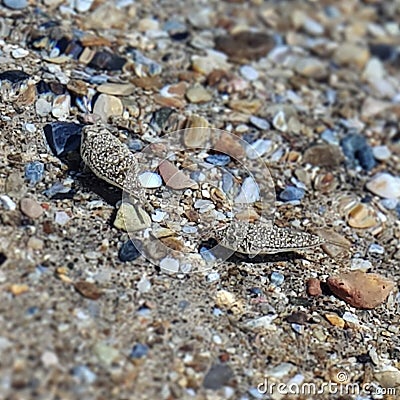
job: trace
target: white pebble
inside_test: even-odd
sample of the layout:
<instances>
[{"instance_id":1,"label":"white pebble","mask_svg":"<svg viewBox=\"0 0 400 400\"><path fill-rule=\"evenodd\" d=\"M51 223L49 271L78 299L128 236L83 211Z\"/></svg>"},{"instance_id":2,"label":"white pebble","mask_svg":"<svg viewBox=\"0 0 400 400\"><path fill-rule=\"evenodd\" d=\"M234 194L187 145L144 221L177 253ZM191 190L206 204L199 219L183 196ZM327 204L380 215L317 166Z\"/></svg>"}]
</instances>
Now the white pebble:
<instances>
[{"instance_id":1,"label":"white pebble","mask_svg":"<svg viewBox=\"0 0 400 400\"><path fill-rule=\"evenodd\" d=\"M184 274L190 273L190 272L192 269L192 264L188 263L183 263L185 264L182 264L180 268L182 273L186 273Z\"/></svg>"},{"instance_id":2,"label":"white pebble","mask_svg":"<svg viewBox=\"0 0 400 400\"><path fill-rule=\"evenodd\" d=\"M254 142L255 143L249 144L246 148L246 153L249 159L253 160L264 155L267 151L271 149L272 145L272 140L259 139Z\"/></svg>"},{"instance_id":3,"label":"white pebble","mask_svg":"<svg viewBox=\"0 0 400 400\"><path fill-rule=\"evenodd\" d=\"M5 195L1 195L0 197L0 201L3 206L6 210L13 211L16 209L16 204L9 196Z\"/></svg>"},{"instance_id":4,"label":"white pebble","mask_svg":"<svg viewBox=\"0 0 400 400\"><path fill-rule=\"evenodd\" d=\"M166 217L167 213L159 210L156 210L151 216L151 217L154 222L160 222Z\"/></svg>"},{"instance_id":5,"label":"white pebble","mask_svg":"<svg viewBox=\"0 0 400 400\"><path fill-rule=\"evenodd\" d=\"M171 273L175 273L179 272L179 262L178 260L171 257L166 257L160 261L160 268L165 272Z\"/></svg>"},{"instance_id":6,"label":"white pebble","mask_svg":"<svg viewBox=\"0 0 400 400\"><path fill-rule=\"evenodd\" d=\"M162 184L162 180L160 176L156 173L148 171L141 173L138 178L139 181L142 187L147 188L151 188L151 189L160 187Z\"/></svg>"},{"instance_id":7,"label":"white pebble","mask_svg":"<svg viewBox=\"0 0 400 400\"><path fill-rule=\"evenodd\" d=\"M247 177L244 181L242 185L241 190L239 194L235 199L235 203L238 204L246 204L253 203L259 200L260 194L258 185L254 180L252 177Z\"/></svg>"},{"instance_id":8,"label":"white pebble","mask_svg":"<svg viewBox=\"0 0 400 400\"><path fill-rule=\"evenodd\" d=\"M186 226L183 226L182 230L183 232L188 234L192 234L196 233L198 229L197 228L196 226L184 225Z\"/></svg>"},{"instance_id":9,"label":"white pebble","mask_svg":"<svg viewBox=\"0 0 400 400\"><path fill-rule=\"evenodd\" d=\"M367 260L360 258L355 258L351 260L351 269L355 270L359 269L365 271L366 271L371 268L372 268L372 263L368 260Z\"/></svg>"},{"instance_id":10,"label":"white pebble","mask_svg":"<svg viewBox=\"0 0 400 400\"><path fill-rule=\"evenodd\" d=\"M56 212L55 217L55 223L62 226L66 224L70 219L70 218L66 212L62 211L58 212Z\"/></svg>"},{"instance_id":11,"label":"white pebble","mask_svg":"<svg viewBox=\"0 0 400 400\"><path fill-rule=\"evenodd\" d=\"M270 125L268 121L262 118L257 117L255 116L251 116L250 119L250 123L251 123L255 126L261 130L268 130L270 127Z\"/></svg>"},{"instance_id":12,"label":"white pebble","mask_svg":"<svg viewBox=\"0 0 400 400\"><path fill-rule=\"evenodd\" d=\"M391 152L389 148L385 145L383 146L376 146L372 148L372 151L375 158L376 159L380 161L388 160L391 156L392 153Z\"/></svg>"},{"instance_id":13,"label":"white pebble","mask_svg":"<svg viewBox=\"0 0 400 400\"><path fill-rule=\"evenodd\" d=\"M283 111L279 111L275 116L273 119L273 126L278 130L282 132L286 132L288 129L288 125L287 125L285 113Z\"/></svg>"},{"instance_id":14,"label":"white pebble","mask_svg":"<svg viewBox=\"0 0 400 400\"><path fill-rule=\"evenodd\" d=\"M21 48L17 48L11 52L13 58L17 59L21 59L26 57L29 53L29 51L25 49Z\"/></svg>"},{"instance_id":15,"label":"white pebble","mask_svg":"<svg viewBox=\"0 0 400 400\"><path fill-rule=\"evenodd\" d=\"M385 250L383 246L373 243L375 244L371 244L368 249L368 252L372 254L377 254L381 255L385 253Z\"/></svg>"},{"instance_id":16,"label":"white pebble","mask_svg":"<svg viewBox=\"0 0 400 400\"><path fill-rule=\"evenodd\" d=\"M207 278L207 282L211 283L212 282L218 281L220 278L220 274L217 272L212 272L208 274L206 280Z\"/></svg>"},{"instance_id":17,"label":"white pebble","mask_svg":"<svg viewBox=\"0 0 400 400\"><path fill-rule=\"evenodd\" d=\"M240 68L240 72L243 77L247 80L251 81L255 80L259 77L259 73L252 67L248 65L245 65Z\"/></svg>"},{"instance_id":18,"label":"white pebble","mask_svg":"<svg viewBox=\"0 0 400 400\"><path fill-rule=\"evenodd\" d=\"M139 292L144 293L149 292L151 288L151 283L148 278L144 275L140 280L137 285Z\"/></svg>"}]
</instances>

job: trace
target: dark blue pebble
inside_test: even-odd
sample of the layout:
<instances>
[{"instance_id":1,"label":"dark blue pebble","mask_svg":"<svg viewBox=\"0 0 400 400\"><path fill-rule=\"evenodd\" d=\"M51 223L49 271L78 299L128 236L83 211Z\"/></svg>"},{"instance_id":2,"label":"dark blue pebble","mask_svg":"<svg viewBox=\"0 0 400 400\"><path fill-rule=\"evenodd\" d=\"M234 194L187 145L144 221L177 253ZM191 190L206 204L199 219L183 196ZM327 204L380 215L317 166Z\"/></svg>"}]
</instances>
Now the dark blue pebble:
<instances>
[{"instance_id":1,"label":"dark blue pebble","mask_svg":"<svg viewBox=\"0 0 400 400\"><path fill-rule=\"evenodd\" d=\"M206 156L206 161L211 164L218 166L224 166L228 164L231 160L230 156L229 155L221 154L214 154L216 155L211 155L207 157Z\"/></svg>"},{"instance_id":2,"label":"dark blue pebble","mask_svg":"<svg viewBox=\"0 0 400 400\"><path fill-rule=\"evenodd\" d=\"M131 358L137 359L140 358L145 357L148 353L149 349L148 346L140 343L134 345L129 356Z\"/></svg>"},{"instance_id":3,"label":"dark blue pebble","mask_svg":"<svg viewBox=\"0 0 400 400\"><path fill-rule=\"evenodd\" d=\"M368 144L365 137L359 134L353 133L343 138L341 142L341 145L343 152L347 159L351 167L357 166L357 162L364 170L368 171L372 169L376 164L376 162L371 148Z\"/></svg>"},{"instance_id":4,"label":"dark blue pebble","mask_svg":"<svg viewBox=\"0 0 400 400\"><path fill-rule=\"evenodd\" d=\"M372 55L378 58L382 61L384 62L389 61L393 61L397 58L398 54L396 47L390 44L380 43L376 43L378 44L371 44L370 47L370 51Z\"/></svg>"},{"instance_id":5,"label":"dark blue pebble","mask_svg":"<svg viewBox=\"0 0 400 400\"><path fill-rule=\"evenodd\" d=\"M132 139L128 141L128 148L132 151L137 152L142 150L144 145L142 141L139 139Z\"/></svg>"},{"instance_id":6,"label":"dark blue pebble","mask_svg":"<svg viewBox=\"0 0 400 400\"><path fill-rule=\"evenodd\" d=\"M259 296L262 295L262 290L260 288L256 287L254 287L250 288L251 295L252 294Z\"/></svg>"},{"instance_id":7,"label":"dark blue pebble","mask_svg":"<svg viewBox=\"0 0 400 400\"><path fill-rule=\"evenodd\" d=\"M242 138L244 141L250 144L254 143L258 138L258 133L252 132L253 133L248 133L243 135Z\"/></svg>"},{"instance_id":8,"label":"dark blue pebble","mask_svg":"<svg viewBox=\"0 0 400 400\"><path fill-rule=\"evenodd\" d=\"M283 190L280 194L279 196L280 200L284 201L288 201L301 200L304 196L305 192L304 189L298 188L293 186L289 186Z\"/></svg>"},{"instance_id":9,"label":"dark blue pebble","mask_svg":"<svg viewBox=\"0 0 400 400\"><path fill-rule=\"evenodd\" d=\"M29 183L34 185L35 184L39 182L43 177L44 171L44 164L38 161L34 161L27 164L26 163L25 170L25 178Z\"/></svg>"},{"instance_id":10,"label":"dark blue pebble","mask_svg":"<svg viewBox=\"0 0 400 400\"><path fill-rule=\"evenodd\" d=\"M140 255L141 254L139 250L141 246L140 247L140 242L136 241L136 244L133 243L132 240L127 240L122 246L119 251L119 259L123 262L133 261L133 260L137 259Z\"/></svg>"},{"instance_id":11,"label":"dark blue pebble","mask_svg":"<svg viewBox=\"0 0 400 400\"><path fill-rule=\"evenodd\" d=\"M397 213L398 218L400 219L400 202L399 202L396 207L395 210Z\"/></svg>"},{"instance_id":12,"label":"dark blue pebble","mask_svg":"<svg viewBox=\"0 0 400 400\"><path fill-rule=\"evenodd\" d=\"M7 260L7 256L3 253L0 253L0 265L1 265Z\"/></svg>"},{"instance_id":13,"label":"dark blue pebble","mask_svg":"<svg viewBox=\"0 0 400 400\"><path fill-rule=\"evenodd\" d=\"M33 307L29 307L26 312L27 314L27 315L31 316L36 314L39 310L39 308L35 306L31 306Z\"/></svg>"},{"instance_id":14,"label":"dark blue pebble","mask_svg":"<svg viewBox=\"0 0 400 400\"><path fill-rule=\"evenodd\" d=\"M29 78L29 75L23 71L19 70L9 70L1 73L0 74L0 81L5 80L6 80L14 84L25 80Z\"/></svg>"},{"instance_id":15,"label":"dark blue pebble","mask_svg":"<svg viewBox=\"0 0 400 400\"><path fill-rule=\"evenodd\" d=\"M56 182L56 183L52 185L49 189L46 190L42 193L47 197L51 198L54 196L59 193L65 193L69 192L70 189L65 187L61 182Z\"/></svg>"},{"instance_id":16,"label":"dark blue pebble","mask_svg":"<svg viewBox=\"0 0 400 400\"><path fill-rule=\"evenodd\" d=\"M74 123L66 122L54 122L44 126L45 136L50 147L54 154L58 156L63 156L70 152L74 151L78 151L80 147L81 137L81 133L83 125Z\"/></svg>"}]
</instances>

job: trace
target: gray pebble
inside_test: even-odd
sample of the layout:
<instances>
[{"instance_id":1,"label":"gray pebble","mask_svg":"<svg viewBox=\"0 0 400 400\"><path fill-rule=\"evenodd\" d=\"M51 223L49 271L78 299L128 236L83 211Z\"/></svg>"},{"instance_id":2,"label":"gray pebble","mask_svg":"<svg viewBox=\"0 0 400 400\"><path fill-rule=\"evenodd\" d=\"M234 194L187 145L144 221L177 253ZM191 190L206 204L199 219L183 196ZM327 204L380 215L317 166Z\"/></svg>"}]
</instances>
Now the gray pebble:
<instances>
[{"instance_id":1,"label":"gray pebble","mask_svg":"<svg viewBox=\"0 0 400 400\"><path fill-rule=\"evenodd\" d=\"M28 5L28 1L26 0L3 0L3 5L11 9L18 10L26 8Z\"/></svg>"}]
</instances>

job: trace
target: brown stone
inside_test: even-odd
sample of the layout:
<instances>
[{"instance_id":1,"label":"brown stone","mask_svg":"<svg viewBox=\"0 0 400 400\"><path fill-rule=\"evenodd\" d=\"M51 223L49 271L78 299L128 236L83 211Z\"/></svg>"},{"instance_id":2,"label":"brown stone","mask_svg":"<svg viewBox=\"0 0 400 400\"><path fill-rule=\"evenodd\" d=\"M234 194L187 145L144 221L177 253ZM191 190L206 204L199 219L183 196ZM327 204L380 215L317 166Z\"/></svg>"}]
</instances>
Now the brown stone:
<instances>
[{"instance_id":1,"label":"brown stone","mask_svg":"<svg viewBox=\"0 0 400 400\"><path fill-rule=\"evenodd\" d=\"M96 300L100 298L102 294L102 293L97 286L93 283L85 281L79 281L74 284L74 286L78 293L79 293L84 297L88 298L92 300Z\"/></svg>"},{"instance_id":2,"label":"brown stone","mask_svg":"<svg viewBox=\"0 0 400 400\"><path fill-rule=\"evenodd\" d=\"M274 47L275 43L272 37L266 33L245 31L241 31L232 35L226 35L217 37L215 43L218 50L228 55L231 60L241 62L248 60L255 60L264 56Z\"/></svg>"},{"instance_id":3,"label":"brown stone","mask_svg":"<svg viewBox=\"0 0 400 400\"><path fill-rule=\"evenodd\" d=\"M88 91L88 89L87 85L84 81L75 79L71 79L68 83L67 85L67 89L74 94L80 96L86 96Z\"/></svg>"},{"instance_id":4,"label":"brown stone","mask_svg":"<svg viewBox=\"0 0 400 400\"><path fill-rule=\"evenodd\" d=\"M311 164L316 166L327 167L335 167L339 165L343 160L343 156L338 146L331 145L327 144L321 144L310 147L306 150L304 154L303 162Z\"/></svg>"},{"instance_id":5,"label":"brown stone","mask_svg":"<svg viewBox=\"0 0 400 400\"><path fill-rule=\"evenodd\" d=\"M311 278L306 281L307 290L307 294L314 297L319 296L322 294L321 286L320 283L321 283L319 279L315 278Z\"/></svg>"},{"instance_id":6,"label":"brown stone","mask_svg":"<svg viewBox=\"0 0 400 400\"><path fill-rule=\"evenodd\" d=\"M38 202L30 198L25 198L21 200L20 205L21 211L27 216L32 219L36 219L40 217L43 213L43 209Z\"/></svg>"},{"instance_id":7,"label":"brown stone","mask_svg":"<svg viewBox=\"0 0 400 400\"><path fill-rule=\"evenodd\" d=\"M245 151L241 143L242 140L236 137L232 134L226 132L222 132L220 136L218 141L215 143L214 148L215 150L229 155L234 158L241 160L245 156Z\"/></svg>"},{"instance_id":8,"label":"brown stone","mask_svg":"<svg viewBox=\"0 0 400 400\"><path fill-rule=\"evenodd\" d=\"M248 114L257 114L262 105L261 101L257 99L253 99L255 100L233 100L229 102L229 107L234 110L242 112Z\"/></svg>"},{"instance_id":9,"label":"brown stone","mask_svg":"<svg viewBox=\"0 0 400 400\"><path fill-rule=\"evenodd\" d=\"M177 190L189 188L197 188L198 184L187 176L173 164L167 160L165 160L160 163L159 168L159 172L165 183L169 187L173 189L177 189Z\"/></svg>"},{"instance_id":10,"label":"brown stone","mask_svg":"<svg viewBox=\"0 0 400 400\"><path fill-rule=\"evenodd\" d=\"M354 307L364 309L373 309L385 301L389 294L395 286L394 282L380 275L366 272L359 270L355 270L350 272L334 276L328 278L327 282L330 289L335 295L349 304Z\"/></svg>"},{"instance_id":11,"label":"brown stone","mask_svg":"<svg viewBox=\"0 0 400 400\"><path fill-rule=\"evenodd\" d=\"M339 328L344 328L345 324L345 321L335 313L327 313L326 315L325 313L325 318L334 326L341 327Z\"/></svg>"}]
</instances>

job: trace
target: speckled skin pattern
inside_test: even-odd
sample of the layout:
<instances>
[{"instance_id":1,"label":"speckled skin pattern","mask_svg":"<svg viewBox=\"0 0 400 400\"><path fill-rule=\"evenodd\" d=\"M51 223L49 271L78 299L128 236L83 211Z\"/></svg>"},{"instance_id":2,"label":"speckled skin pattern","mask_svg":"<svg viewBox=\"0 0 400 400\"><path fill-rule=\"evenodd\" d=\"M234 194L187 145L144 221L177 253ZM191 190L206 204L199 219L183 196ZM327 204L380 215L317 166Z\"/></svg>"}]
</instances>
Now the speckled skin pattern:
<instances>
[{"instance_id":1,"label":"speckled skin pattern","mask_svg":"<svg viewBox=\"0 0 400 400\"><path fill-rule=\"evenodd\" d=\"M112 185L122 189L134 197L141 198L139 194L142 189L138 183L137 176L139 172L139 164L129 149L112 134L107 128L100 126L86 126L83 131L80 151L83 160L96 176ZM288 229L260 223L251 223L240 221L232 221L227 226L212 233L222 246L237 252L251 255L256 254L270 254L310 248L318 246L325 242L317 236L304 232L298 232Z\"/></svg>"}]
</instances>

